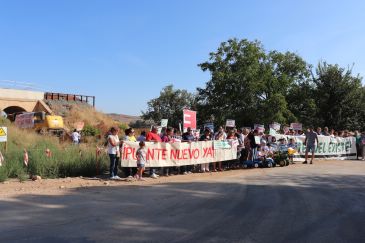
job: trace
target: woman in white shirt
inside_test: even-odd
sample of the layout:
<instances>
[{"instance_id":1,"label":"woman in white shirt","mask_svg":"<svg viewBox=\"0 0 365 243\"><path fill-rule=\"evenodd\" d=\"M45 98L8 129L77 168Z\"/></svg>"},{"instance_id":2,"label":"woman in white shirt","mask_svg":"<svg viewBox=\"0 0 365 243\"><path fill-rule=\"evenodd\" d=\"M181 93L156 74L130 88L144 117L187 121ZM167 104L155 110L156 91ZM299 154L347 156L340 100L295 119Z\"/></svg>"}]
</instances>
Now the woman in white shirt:
<instances>
[{"instance_id":1,"label":"woman in white shirt","mask_svg":"<svg viewBox=\"0 0 365 243\"><path fill-rule=\"evenodd\" d=\"M108 144L107 146L108 152L110 159L110 179L120 179L120 177L118 175L118 158L120 157L120 153L119 146L120 143L118 135L119 130L117 128L113 127L112 127L110 131L111 134L108 137Z\"/></svg>"}]
</instances>

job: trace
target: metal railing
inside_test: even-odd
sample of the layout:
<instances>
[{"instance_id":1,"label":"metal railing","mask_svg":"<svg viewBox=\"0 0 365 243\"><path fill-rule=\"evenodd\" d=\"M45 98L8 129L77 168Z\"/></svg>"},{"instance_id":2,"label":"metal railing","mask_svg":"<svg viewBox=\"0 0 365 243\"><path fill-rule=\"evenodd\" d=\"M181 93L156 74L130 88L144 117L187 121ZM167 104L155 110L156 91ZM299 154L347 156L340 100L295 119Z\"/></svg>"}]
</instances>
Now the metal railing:
<instances>
[{"instance_id":1,"label":"metal railing","mask_svg":"<svg viewBox=\"0 0 365 243\"><path fill-rule=\"evenodd\" d=\"M56 100L75 101L92 105L94 108L95 106L95 96L80 95L72 94L55 93L51 92L46 92L44 95L44 99L47 100Z\"/></svg>"}]
</instances>

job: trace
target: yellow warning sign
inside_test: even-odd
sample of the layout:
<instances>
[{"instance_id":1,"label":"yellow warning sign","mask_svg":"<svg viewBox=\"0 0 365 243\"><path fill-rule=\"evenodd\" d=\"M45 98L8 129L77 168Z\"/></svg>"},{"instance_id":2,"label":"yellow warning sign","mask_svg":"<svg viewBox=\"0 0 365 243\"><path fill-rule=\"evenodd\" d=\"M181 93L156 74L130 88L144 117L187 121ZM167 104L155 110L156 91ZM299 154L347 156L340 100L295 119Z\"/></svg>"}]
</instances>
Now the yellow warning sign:
<instances>
[{"instance_id":1,"label":"yellow warning sign","mask_svg":"<svg viewBox=\"0 0 365 243\"><path fill-rule=\"evenodd\" d=\"M7 132L4 130L7 130L2 127L0 127L0 135L1 137L6 136L7 136Z\"/></svg>"},{"instance_id":2,"label":"yellow warning sign","mask_svg":"<svg viewBox=\"0 0 365 243\"><path fill-rule=\"evenodd\" d=\"M7 127L0 127L0 142L7 142Z\"/></svg>"}]
</instances>

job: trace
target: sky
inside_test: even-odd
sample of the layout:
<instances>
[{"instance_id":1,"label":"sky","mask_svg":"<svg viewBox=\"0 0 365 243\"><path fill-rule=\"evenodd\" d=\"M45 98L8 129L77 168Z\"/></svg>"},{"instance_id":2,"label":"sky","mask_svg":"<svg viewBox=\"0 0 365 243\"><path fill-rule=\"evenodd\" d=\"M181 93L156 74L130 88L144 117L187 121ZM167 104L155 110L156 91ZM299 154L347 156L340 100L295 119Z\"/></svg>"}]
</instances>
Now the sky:
<instances>
[{"instance_id":1,"label":"sky","mask_svg":"<svg viewBox=\"0 0 365 243\"><path fill-rule=\"evenodd\" d=\"M285 0L268 1L228 0L129 0L60 0L56 1L42 0L0 0L0 87L20 87L25 84L43 91L59 92L75 94L95 95L97 108L103 112L139 115L146 109L148 101L159 96L160 91L167 85L172 84L177 88L194 92L197 87L204 87L210 77L209 73L204 73L197 65L208 60L210 52L215 51L221 42L234 38L260 40L267 50L289 51L297 53L314 66L321 60L344 67L353 66L353 73L365 77L365 1L350 0L346 1L310 0L295 1ZM9 84L8 80L18 82Z\"/></svg>"}]
</instances>

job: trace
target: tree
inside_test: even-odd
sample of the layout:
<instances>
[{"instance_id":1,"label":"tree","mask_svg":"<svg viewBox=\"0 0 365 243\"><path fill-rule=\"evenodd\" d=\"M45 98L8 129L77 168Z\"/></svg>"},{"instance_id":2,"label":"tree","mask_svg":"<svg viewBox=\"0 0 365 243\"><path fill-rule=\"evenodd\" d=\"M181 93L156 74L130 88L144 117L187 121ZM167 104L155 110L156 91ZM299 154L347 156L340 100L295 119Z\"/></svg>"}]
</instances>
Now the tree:
<instances>
[{"instance_id":1,"label":"tree","mask_svg":"<svg viewBox=\"0 0 365 243\"><path fill-rule=\"evenodd\" d=\"M332 65L325 62L318 64L316 71L316 77L313 78L316 85L315 97L316 103L319 109L316 115L321 123L332 128L340 130L345 129L358 129L365 126L363 125L364 117L364 88L362 87L361 78L359 75L353 77L351 68L346 69L342 68L337 65Z\"/></svg>"},{"instance_id":2,"label":"tree","mask_svg":"<svg viewBox=\"0 0 365 243\"><path fill-rule=\"evenodd\" d=\"M212 79L208 81L205 88L198 88L197 104L199 116L203 115L203 120L209 120L214 119L214 122L221 124L227 119L235 119L237 124L246 125L251 125L255 123L262 122L267 124L275 121L283 123L297 120L289 109L286 98L290 91L293 84L301 82L309 77L309 69L307 63L300 57L296 54L288 52L282 53L275 51L266 52L259 41L254 41L231 39L226 42L221 43L216 52L210 53L209 61L199 64L203 71L209 71Z\"/></svg>"},{"instance_id":3,"label":"tree","mask_svg":"<svg viewBox=\"0 0 365 243\"><path fill-rule=\"evenodd\" d=\"M178 127L179 122L182 121L183 109L186 108L195 109L195 96L186 90L174 89L172 85L168 85L162 89L159 97L151 100L147 103L148 107L146 112L142 112L142 117L144 121L153 120L158 125L162 119L169 119L169 126Z\"/></svg>"}]
</instances>

